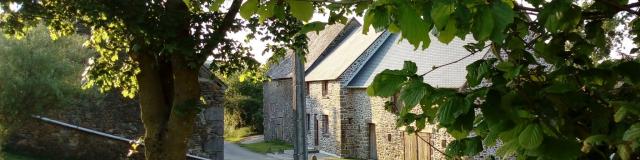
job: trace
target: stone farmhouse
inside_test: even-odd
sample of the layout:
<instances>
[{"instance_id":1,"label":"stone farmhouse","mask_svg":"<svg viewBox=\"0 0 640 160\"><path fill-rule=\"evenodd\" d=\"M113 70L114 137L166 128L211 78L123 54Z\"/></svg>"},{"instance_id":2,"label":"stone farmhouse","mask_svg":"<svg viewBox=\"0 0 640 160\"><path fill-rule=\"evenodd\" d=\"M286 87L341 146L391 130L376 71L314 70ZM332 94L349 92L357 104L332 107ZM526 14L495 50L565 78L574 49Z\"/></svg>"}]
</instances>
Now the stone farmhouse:
<instances>
[{"instance_id":1,"label":"stone farmhouse","mask_svg":"<svg viewBox=\"0 0 640 160\"><path fill-rule=\"evenodd\" d=\"M458 60L469 53L462 47L469 42L455 38L449 45L440 43L434 39L427 50L416 49L406 41L401 40L401 36L396 33L385 32L377 33L371 28L367 34L362 34L363 29L360 23L352 19L347 25L339 24L328 26L322 32L310 34L309 53L306 57L305 69L306 93L306 124L308 147L323 152L343 157L362 159L378 159L393 160L397 159L414 160L445 159L444 155L440 153L453 138L443 129L438 129L434 126L428 126L418 134L408 134L395 125L396 115L384 109L385 101L394 102L395 98L368 97L366 89L376 75L385 69L401 69L405 60L415 61L418 66L418 73L425 73L435 66ZM292 61L290 56L271 68L268 75L272 80L264 84L264 132L266 140L283 140L289 142L294 142L294 113L292 109ZM446 88L461 88L465 83L466 70L465 66L479 59L483 58L483 54L476 54L457 63L440 68L430 73L425 77L425 81L435 87ZM488 153L483 153L476 159L481 159Z\"/></svg>"}]
</instances>

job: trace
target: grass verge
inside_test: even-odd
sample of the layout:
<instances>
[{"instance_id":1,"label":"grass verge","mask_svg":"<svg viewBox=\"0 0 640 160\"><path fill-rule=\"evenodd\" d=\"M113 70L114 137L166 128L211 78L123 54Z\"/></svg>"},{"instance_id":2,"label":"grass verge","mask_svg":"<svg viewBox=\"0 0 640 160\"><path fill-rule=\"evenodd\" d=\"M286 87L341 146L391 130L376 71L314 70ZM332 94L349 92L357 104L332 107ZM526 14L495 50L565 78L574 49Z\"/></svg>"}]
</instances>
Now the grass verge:
<instances>
[{"instance_id":1,"label":"grass verge","mask_svg":"<svg viewBox=\"0 0 640 160\"><path fill-rule=\"evenodd\" d=\"M261 153L263 154L268 153L281 152L285 150L293 149L293 145L287 143L283 141L267 141L263 142L248 144L240 144L241 147L245 148L254 152Z\"/></svg>"},{"instance_id":2,"label":"grass verge","mask_svg":"<svg viewBox=\"0 0 640 160\"><path fill-rule=\"evenodd\" d=\"M229 129L225 130L224 136L224 140L230 142L235 143L240 141L246 137L252 134L254 134L253 133L249 127L244 127L240 128L234 129Z\"/></svg>"},{"instance_id":3,"label":"grass verge","mask_svg":"<svg viewBox=\"0 0 640 160\"><path fill-rule=\"evenodd\" d=\"M2 153L0 153L0 159L3 160L39 160L38 158L32 157L26 155L14 153L9 151L2 151Z\"/></svg>"}]
</instances>

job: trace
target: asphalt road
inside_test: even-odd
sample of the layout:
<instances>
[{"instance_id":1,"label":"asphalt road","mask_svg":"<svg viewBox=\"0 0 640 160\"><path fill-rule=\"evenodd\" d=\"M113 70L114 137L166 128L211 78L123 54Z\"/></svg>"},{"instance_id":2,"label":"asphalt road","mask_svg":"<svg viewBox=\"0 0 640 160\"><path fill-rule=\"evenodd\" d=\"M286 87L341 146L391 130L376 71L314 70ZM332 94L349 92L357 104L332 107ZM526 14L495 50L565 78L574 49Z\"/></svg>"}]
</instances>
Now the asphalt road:
<instances>
[{"instance_id":1,"label":"asphalt road","mask_svg":"<svg viewBox=\"0 0 640 160\"><path fill-rule=\"evenodd\" d=\"M224 144L224 159L227 160L276 160L272 158L265 155L253 152L252 152L237 145L238 144L230 143L225 141Z\"/></svg>"}]
</instances>

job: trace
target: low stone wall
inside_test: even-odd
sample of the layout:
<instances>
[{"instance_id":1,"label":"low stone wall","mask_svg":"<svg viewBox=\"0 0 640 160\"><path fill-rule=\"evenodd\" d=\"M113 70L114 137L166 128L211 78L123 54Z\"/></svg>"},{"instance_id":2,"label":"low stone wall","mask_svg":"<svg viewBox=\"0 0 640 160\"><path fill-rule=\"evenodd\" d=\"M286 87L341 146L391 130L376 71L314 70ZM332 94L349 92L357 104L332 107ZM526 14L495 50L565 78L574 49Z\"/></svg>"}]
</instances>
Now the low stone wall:
<instances>
[{"instance_id":1,"label":"low stone wall","mask_svg":"<svg viewBox=\"0 0 640 160\"><path fill-rule=\"evenodd\" d=\"M15 133L9 137L8 141L7 148L53 159L127 159L126 155L130 146L127 142L115 140L58 125L54 125L34 118L26 121L24 125L17 129ZM144 130L138 116L138 108L136 102L119 97L116 93L111 93L106 97L105 104L98 104L95 106L69 107L43 114L43 116L70 124L130 139L135 139L143 134Z\"/></svg>"},{"instance_id":2,"label":"low stone wall","mask_svg":"<svg viewBox=\"0 0 640 160\"><path fill-rule=\"evenodd\" d=\"M29 120L12 135L7 140L7 148L51 159L87 159L96 160L143 159L142 149L131 157L126 156L131 145L127 142L111 139L83 131L49 123L34 118ZM94 105L69 107L42 114L42 116L73 125L125 138L134 140L144 135L144 127L140 120L139 109L137 101L123 98L116 92L107 94L104 101L98 102ZM195 130L188 144L190 154L211 159L223 159L223 109L222 104L225 85L211 81L201 80L202 94L209 107L197 117Z\"/></svg>"}]
</instances>

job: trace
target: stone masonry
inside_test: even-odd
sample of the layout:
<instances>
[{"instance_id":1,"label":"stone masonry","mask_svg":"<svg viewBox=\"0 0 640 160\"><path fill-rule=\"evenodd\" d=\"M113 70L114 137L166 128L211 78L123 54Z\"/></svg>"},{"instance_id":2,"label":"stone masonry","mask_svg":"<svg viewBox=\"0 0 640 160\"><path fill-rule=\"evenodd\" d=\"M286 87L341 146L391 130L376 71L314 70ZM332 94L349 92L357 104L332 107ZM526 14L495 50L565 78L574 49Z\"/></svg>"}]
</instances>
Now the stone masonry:
<instances>
[{"instance_id":1,"label":"stone masonry","mask_svg":"<svg viewBox=\"0 0 640 160\"><path fill-rule=\"evenodd\" d=\"M52 159L90 159L94 160L131 159L143 159L143 153L134 154L131 158L126 156L131 145L127 142L116 140L61 126L52 124L35 119L29 119L24 126L18 129L8 140L7 148L22 151ZM134 140L144 135L144 129L140 119L138 103L134 100L123 98L116 92L106 93L106 99L102 101L95 101L96 105L80 107L68 107L42 114L45 117L66 123L125 138ZM200 81L202 95L208 106L198 117L194 131L188 145L190 154L215 160L223 160L223 96L226 86L207 71L202 69Z\"/></svg>"}]
</instances>

